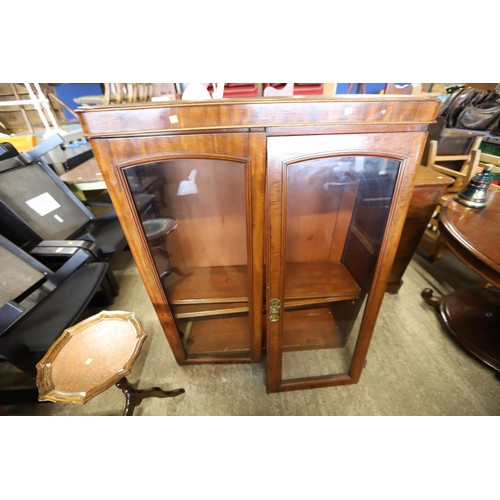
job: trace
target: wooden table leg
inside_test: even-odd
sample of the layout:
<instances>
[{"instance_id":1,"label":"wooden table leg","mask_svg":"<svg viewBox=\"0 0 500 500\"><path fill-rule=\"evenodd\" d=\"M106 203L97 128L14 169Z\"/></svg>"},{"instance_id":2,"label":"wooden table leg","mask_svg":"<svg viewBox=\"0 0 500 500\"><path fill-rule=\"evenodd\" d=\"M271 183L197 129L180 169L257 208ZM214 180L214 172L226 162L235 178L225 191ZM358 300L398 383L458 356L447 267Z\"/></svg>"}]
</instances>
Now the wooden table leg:
<instances>
[{"instance_id":1,"label":"wooden table leg","mask_svg":"<svg viewBox=\"0 0 500 500\"><path fill-rule=\"evenodd\" d=\"M439 310L440 306L444 299L444 297L434 297L433 295L434 291L429 288L425 288L421 293L422 299L423 297L426 302L426 303L430 305L436 309Z\"/></svg>"},{"instance_id":2,"label":"wooden table leg","mask_svg":"<svg viewBox=\"0 0 500 500\"><path fill-rule=\"evenodd\" d=\"M116 382L116 386L122 390L126 398L126 403L123 416L132 416L135 408L140 405L143 399L150 397L166 398L167 397L176 397L186 392L183 388L167 391L157 387L147 389L139 390L132 386L125 377Z\"/></svg>"}]
</instances>

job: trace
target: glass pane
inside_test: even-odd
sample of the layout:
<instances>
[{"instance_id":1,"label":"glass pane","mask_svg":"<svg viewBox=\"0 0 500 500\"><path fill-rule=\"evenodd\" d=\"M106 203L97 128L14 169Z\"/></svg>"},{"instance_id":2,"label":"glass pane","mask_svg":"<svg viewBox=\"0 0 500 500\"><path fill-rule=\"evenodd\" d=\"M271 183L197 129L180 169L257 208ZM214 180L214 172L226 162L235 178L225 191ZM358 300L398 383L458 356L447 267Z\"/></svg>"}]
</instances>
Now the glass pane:
<instances>
[{"instance_id":1,"label":"glass pane","mask_svg":"<svg viewBox=\"0 0 500 500\"><path fill-rule=\"evenodd\" d=\"M283 349L283 380L298 378L348 373L352 359L366 299L372 280L388 216L391 199L400 162L392 159L364 156L346 156L310 160L288 165L286 183L285 311L282 323Z\"/></svg>"},{"instance_id":2,"label":"glass pane","mask_svg":"<svg viewBox=\"0 0 500 500\"><path fill-rule=\"evenodd\" d=\"M153 163L127 168L125 172L142 224L147 241L188 356L248 356L250 347L249 280L247 250L246 185L245 164L236 162L206 159L181 159Z\"/></svg>"}]
</instances>

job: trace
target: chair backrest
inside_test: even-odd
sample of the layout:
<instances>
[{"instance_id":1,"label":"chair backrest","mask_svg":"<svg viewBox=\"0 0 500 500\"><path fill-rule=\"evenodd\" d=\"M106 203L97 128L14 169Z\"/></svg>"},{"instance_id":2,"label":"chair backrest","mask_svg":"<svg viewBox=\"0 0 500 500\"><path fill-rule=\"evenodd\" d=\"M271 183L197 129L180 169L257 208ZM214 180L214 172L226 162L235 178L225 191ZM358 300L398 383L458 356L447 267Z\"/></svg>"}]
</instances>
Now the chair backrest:
<instances>
[{"instance_id":1,"label":"chair backrest","mask_svg":"<svg viewBox=\"0 0 500 500\"><path fill-rule=\"evenodd\" d=\"M0 271L0 280L2 284L0 288L0 335L27 312L38 304L58 286L70 274L91 259L88 253L83 250L78 250L73 255L58 271L54 272L9 240L0 234L0 261L2 265Z\"/></svg>"},{"instance_id":2,"label":"chair backrest","mask_svg":"<svg viewBox=\"0 0 500 500\"><path fill-rule=\"evenodd\" d=\"M110 104L111 97L110 84L105 82L103 85L103 94L91 95L86 95L75 98L73 100L75 103L85 107L96 105L100 106L104 106Z\"/></svg>"},{"instance_id":3,"label":"chair backrest","mask_svg":"<svg viewBox=\"0 0 500 500\"><path fill-rule=\"evenodd\" d=\"M18 300L30 292L42 282L46 279L46 272L50 272L35 259L23 252L5 238L0 235L0 261L2 262L1 277L2 285L0 288L0 310L8 301Z\"/></svg>"},{"instance_id":4,"label":"chair backrest","mask_svg":"<svg viewBox=\"0 0 500 500\"><path fill-rule=\"evenodd\" d=\"M429 143L429 149L427 163L427 167L431 168L436 171L454 178L455 180L454 184L448 188L447 192L458 192L468 183L479 163L480 153L479 146L482 140L482 136L476 136L473 141L470 150L467 154L445 155L438 154L438 140L431 140ZM456 170L445 166L440 163L444 162L457 161L463 162L461 167Z\"/></svg>"},{"instance_id":5,"label":"chair backrest","mask_svg":"<svg viewBox=\"0 0 500 500\"><path fill-rule=\"evenodd\" d=\"M37 235L37 239L32 242L34 247L40 240L62 240L69 239L83 231L95 217L43 160L41 156L47 152L47 146L43 143L28 152L15 157L0 161L0 213L1 233L16 244L25 248L25 239L29 236ZM57 143L57 139L51 139L49 145Z\"/></svg>"},{"instance_id":6,"label":"chair backrest","mask_svg":"<svg viewBox=\"0 0 500 500\"><path fill-rule=\"evenodd\" d=\"M49 269L1 235L0 236L0 261L2 264L0 272L2 286L0 288L0 335L25 312L27 308L20 304L30 295L46 281L48 276L49 278L54 274Z\"/></svg>"}]
</instances>

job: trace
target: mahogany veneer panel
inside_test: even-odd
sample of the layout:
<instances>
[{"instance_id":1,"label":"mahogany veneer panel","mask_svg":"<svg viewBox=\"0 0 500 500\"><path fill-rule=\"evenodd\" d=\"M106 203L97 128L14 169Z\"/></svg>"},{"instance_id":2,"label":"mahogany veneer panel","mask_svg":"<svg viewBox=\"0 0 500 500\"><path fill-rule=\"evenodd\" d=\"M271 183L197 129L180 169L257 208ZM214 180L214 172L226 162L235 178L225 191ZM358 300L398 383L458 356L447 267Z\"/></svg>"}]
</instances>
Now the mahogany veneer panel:
<instances>
[{"instance_id":1,"label":"mahogany veneer panel","mask_svg":"<svg viewBox=\"0 0 500 500\"><path fill-rule=\"evenodd\" d=\"M311 125L334 125L367 123L388 124L426 124L434 120L439 105L434 98L403 96L387 98L382 96L365 96L359 96L291 98L238 99L233 101L228 99L196 102L186 101L148 105L148 114L144 114L144 104L135 106L119 106L97 107L78 112L85 134L90 137L97 136L132 135L136 134L234 128L243 129L249 127L284 127Z\"/></svg>"}]
</instances>

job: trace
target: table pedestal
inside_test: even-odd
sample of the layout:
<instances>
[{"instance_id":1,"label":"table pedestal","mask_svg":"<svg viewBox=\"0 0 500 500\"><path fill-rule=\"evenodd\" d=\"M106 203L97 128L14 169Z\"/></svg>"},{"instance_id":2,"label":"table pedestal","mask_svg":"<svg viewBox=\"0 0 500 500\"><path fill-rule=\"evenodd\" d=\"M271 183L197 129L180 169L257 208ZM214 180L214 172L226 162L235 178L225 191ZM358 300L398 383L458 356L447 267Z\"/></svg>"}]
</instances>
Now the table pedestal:
<instances>
[{"instance_id":1,"label":"table pedestal","mask_svg":"<svg viewBox=\"0 0 500 500\"><path fill-rule=\"evenodd\" d=\"M442 297L433 297L433 289L427 288L421 294L425 301L439 311L441 318L448 330L459 343L469 352L491 367L500 372L500 293L485 289L461 289Z\"/></svg>"},{"instance_id":2,"label":"table pedestal","mask_svg":"<svg viewBox=\"0 0 500 500\"><path fill-rule=\"evenodd\" d=\"M169 391L166 391L158 387L155 387L147 389L139 390L132 386L125 377L118 381L115 385L122 390L126 398L126 403L123 416L132 416L135 408L140 405L143 399L150 397L166 398L167 397L176 397L186 392L182 388Z\"/></svg>"}]
</instances>

